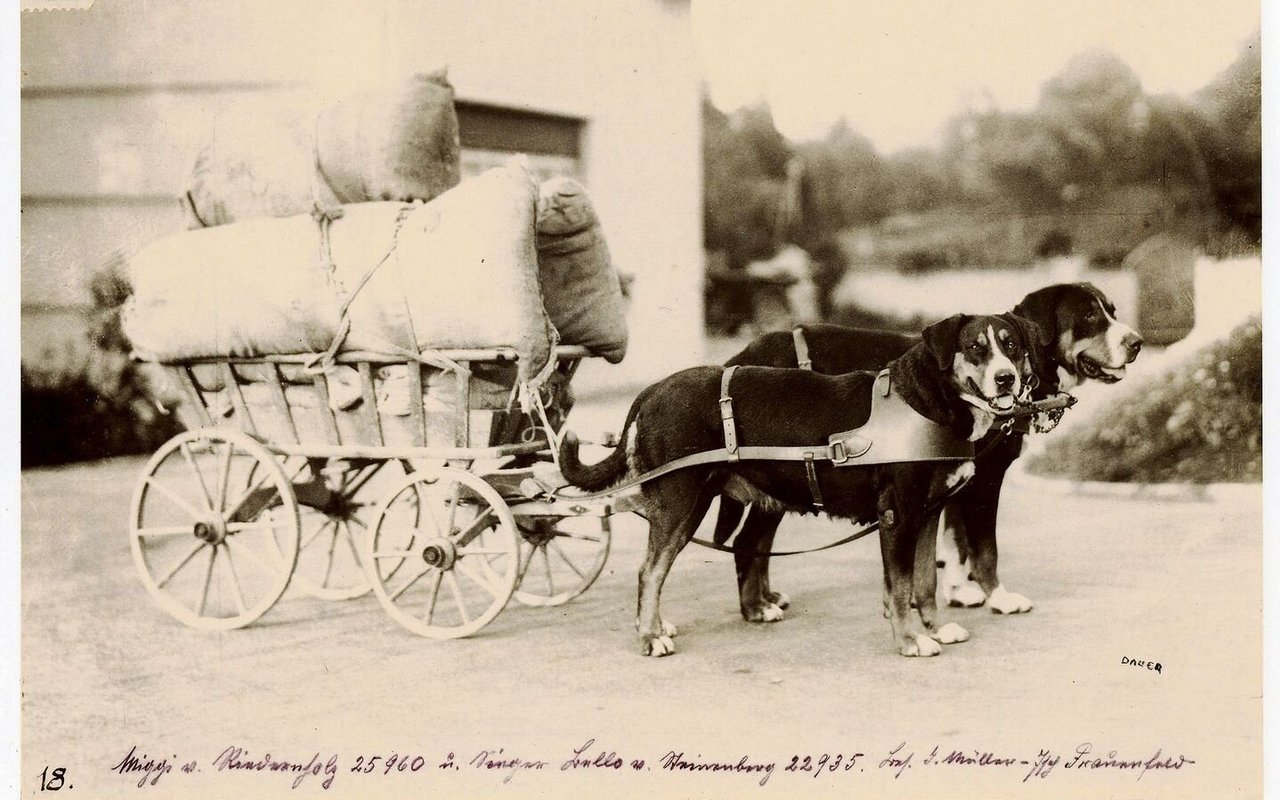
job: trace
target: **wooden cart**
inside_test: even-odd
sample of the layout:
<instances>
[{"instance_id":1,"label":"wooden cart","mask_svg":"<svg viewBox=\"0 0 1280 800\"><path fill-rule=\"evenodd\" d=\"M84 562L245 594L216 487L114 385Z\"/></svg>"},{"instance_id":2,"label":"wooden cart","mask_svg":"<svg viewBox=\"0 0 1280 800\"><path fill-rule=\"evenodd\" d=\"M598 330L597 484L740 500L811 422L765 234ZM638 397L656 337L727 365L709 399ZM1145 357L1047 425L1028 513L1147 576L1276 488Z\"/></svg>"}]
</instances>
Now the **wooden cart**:
<instances>
[{"instance_id":1,"label":"wooden cart","mask_svg":"<svg viewBox=\"0 0 1280 800\"><path fill-rule=\"evenodd\" d=\"M341 601L373 592L391 617L414 633L433 638L464 637L485 627L512 599L532 606L561 605L585 591L600 574L610 549L609 505L533 502L524 485L553 459L547 428L557 433L571 402L568 385L586 349L560 346L555 370L540 391L540 413L521 412L515 387L515 351L505 349L432 351L432 362L453 364L443 369L415 360L368 353L346 353L326 372L307 370L308 355L173 362L162 365L184 396L182 412L189 429L166 442L146 464L131 501L129 541L144 586L158 605L179 621L200 629L231 629L251 624L275 604L290 585L317 597Z\"/></svg>"}]
</instances>

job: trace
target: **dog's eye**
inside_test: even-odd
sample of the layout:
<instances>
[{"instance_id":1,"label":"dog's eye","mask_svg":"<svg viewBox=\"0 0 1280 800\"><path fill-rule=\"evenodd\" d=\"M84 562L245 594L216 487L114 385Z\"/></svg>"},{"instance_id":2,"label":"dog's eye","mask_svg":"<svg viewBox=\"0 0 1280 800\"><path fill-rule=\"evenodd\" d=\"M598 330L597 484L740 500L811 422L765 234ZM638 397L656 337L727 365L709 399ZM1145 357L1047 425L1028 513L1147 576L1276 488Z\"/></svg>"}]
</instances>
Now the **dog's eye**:
<instances>
[{"instance_id":1,"label":"dog's eye","mask_svg":"<svg viewBox=\"0 0 1280 800\"><path fill-rule=\"evenodd\" d=\"M1010 354L1014 354L1015 355L1021 351L1021 347L1017 341L1011 339L1006 341L1006 348Z\"/></svg>"}]
</instances>

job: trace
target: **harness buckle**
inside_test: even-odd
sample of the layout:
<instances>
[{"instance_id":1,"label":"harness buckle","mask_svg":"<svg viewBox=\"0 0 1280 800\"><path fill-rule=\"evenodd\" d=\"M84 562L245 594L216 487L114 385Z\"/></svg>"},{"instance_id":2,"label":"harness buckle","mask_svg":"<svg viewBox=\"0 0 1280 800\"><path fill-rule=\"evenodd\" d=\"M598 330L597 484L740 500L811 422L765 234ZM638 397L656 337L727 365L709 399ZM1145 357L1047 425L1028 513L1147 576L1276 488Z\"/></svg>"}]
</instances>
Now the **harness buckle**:
<instances>
[{"instance_id":1,"label":"harness buckle","mask_svg":"<svg viewBox=\"0 0 1280 800\"><path fill-rule=\"evenodd\" d=\"M843 464L849 460L849 455L842 440L831 443L831 460L833 464L839 465Z\"/></svg>"}]
</instances>

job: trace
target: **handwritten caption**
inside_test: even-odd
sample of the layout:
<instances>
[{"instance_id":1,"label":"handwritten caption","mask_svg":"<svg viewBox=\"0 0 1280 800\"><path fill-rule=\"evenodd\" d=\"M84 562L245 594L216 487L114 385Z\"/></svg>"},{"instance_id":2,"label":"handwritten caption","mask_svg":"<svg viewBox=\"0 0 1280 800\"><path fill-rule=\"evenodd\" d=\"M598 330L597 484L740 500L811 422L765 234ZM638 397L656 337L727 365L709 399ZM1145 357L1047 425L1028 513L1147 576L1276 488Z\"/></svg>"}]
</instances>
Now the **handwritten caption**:
<instances>
[{"instance_id":1,"label":"handwritten caption","mask_svg":"<svg viewBox=\"0 0 1280 800\"><path fill-rule=\"evenodd\" d=\"M815 754L789 754L782 758L764 758L739 752L717 757L686 749L671 749L641 757L622 754L590 738L570 753L537 757L500 747L462 754L449 751L431 756L424 752L343 754L336 753L284 754L273 750L252 751L232 744L209 759L186 759L173 754L157 758L136 745L109 769L142 790L193 774L207 772L269 775L296 789L311 780L327 791L338 780L363 780L364 776L429 775L469 772L487 773L506 785L533 773L611 772L624 773L654 772L737 776L764 787L776 776L834 779L873 772L903 779L916 769L1005 770L1023 782L1046 779L1053 775L1079 771L1118 771L1140 780L1150 772L1176 772L1197 763L1184 754L1168 755L1160 748L1149 754L1125 754L1086 742L1064 751L1041 748L1033 755L934 746L918 750L903 742L878 753L853 749L841 749Z\"/></svg>"}]
</instances>

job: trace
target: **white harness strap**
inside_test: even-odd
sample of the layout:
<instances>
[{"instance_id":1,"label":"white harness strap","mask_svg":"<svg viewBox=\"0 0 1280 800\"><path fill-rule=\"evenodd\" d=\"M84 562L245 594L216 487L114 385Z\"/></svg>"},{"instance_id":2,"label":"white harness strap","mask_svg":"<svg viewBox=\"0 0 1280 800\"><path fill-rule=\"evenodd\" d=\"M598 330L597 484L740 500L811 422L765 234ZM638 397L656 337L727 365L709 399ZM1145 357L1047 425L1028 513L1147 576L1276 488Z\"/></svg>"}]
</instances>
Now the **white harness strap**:
<instances>
[{"instance_id":1,"label":"white harness strap","mask_svg":"<svg viewBox=\"0 0 1280 800\"><path fill-rule=\"evenodd\" d=\"M799 368L812 371L813 367L806 341L801 327L797 327L793 329L792 335Z\"/></svg>"},{"instance_id":2,"label":"white harness strap","mask_svg":"<svg viewBox=\"0 0 1280 800\"><path fill-rule=\"evenodd\" d=\"M719 403L726 452L728 461L738 461L740 457L736 433L736 426L733 414L732 399L729 392L729 388L732 376L738 367L734 365L725 369L722 375Z\"/></svg>"}]
</instances>

